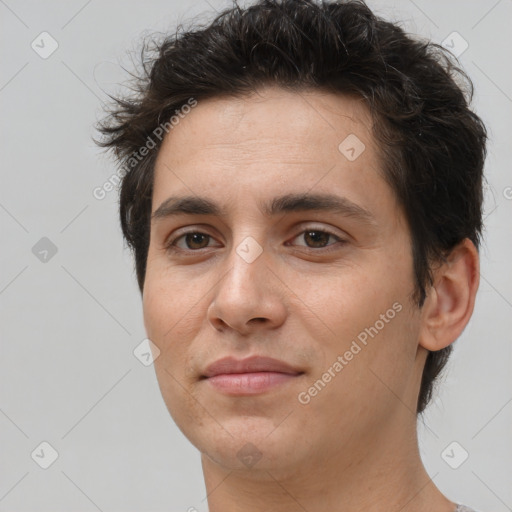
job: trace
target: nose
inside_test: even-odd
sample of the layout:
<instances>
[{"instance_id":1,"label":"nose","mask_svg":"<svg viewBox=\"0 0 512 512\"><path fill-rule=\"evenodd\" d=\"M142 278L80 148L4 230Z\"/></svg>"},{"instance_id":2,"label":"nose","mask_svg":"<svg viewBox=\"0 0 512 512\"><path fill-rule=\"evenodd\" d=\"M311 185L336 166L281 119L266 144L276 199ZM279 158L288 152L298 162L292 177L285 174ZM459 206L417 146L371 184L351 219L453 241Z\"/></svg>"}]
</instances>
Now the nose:
<instances>
[{"instance_id":1,"label":"nose","mask_svg":"<svg viewBox=\"0 0 512 512\"><path fill-rule=\"evenodd\" d=\"M215 288L212 301L208 308L208 321L216 330L223 331L231 329L243 335L249 334L256 329L273 329L278 327L284 322L286 315L285 295L286 287L279 279L277 272L271 268L271 259L264 250L254 259L255 254L249 254L256 249L254 245L241 243L238 247L234 247L231 253L225 262L227 269Z\"/></svg>"}]
</instances>

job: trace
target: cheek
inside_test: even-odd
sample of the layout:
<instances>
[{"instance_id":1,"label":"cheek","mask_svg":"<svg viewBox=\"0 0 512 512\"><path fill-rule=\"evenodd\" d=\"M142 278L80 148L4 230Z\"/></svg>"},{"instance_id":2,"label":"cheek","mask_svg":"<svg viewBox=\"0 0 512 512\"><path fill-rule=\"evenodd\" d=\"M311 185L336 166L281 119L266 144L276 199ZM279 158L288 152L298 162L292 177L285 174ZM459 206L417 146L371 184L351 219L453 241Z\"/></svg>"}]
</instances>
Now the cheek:
<instances>
[{"instance_id":1,"label":"cheek","mask_svg":"<svg viewBox=\"0 0 512 512\"><path fill-rule=\"evenodd\" d=\"M143 296L143 307L144 323L149 337L154 336L156 342L167 344L173 333L181 329L200 306L198 296L199 292L198 288L190 283L185 282L169 272L165 265L153 261L148 265Z\"/></svg>"},{"instance_id":2,"label":"cheek","mask_svg":"<svg viewBox=\"0 0 512 512\"><path fill-rule=\"evenodd\" d=\"M380 326L380 316L390 310L389 317L396 312L392 309L393 303L401 300L400 290L395 286L385 282L380 279L381 274L378 269L354 265L338 273L334 272L317 287L313 286L309 280L308 288L303 290L302 295L306 298L305 303L311 311L316 312L318 317L329 331L337 351L347 350L350 342L361 333L364 339L365 329L369 328L378 321ZM316 280L317 285L321 282Z\"/></svg>"},{"instance_id":3,"label":"cheek","mask_svg":"<svg viewBox=\"0 0 512 512\"><path fill-rule=\"evenodd\" d=\"M181 346L185 339L180 334L181 323L185 315L182 304L177 300L177 293L170 293L169 289L161 280L155 281L149 275L145 284L143 298L143 316L147 337L160 349L160 354L154 364L159 381L173 379L166 374L166 370L173 375L177 372L175 367L179 367L183 353Z\"/></svg>"},{"instance_id":4,"label":"cheek","mask_svg":"<svg viewBox=\"0 0 512 512\"><path fill-rule=\"evenodd\" d=\"M145 329L148 337L160 350L160 354L155 363L155 368L159 380L167 380L173 386L171 375L184 384L194 377L191 371L193 353L190 349L204 323L206 303L200 299L204 296L204 290L189 283L187 287L171 276L165 276L165 272L152 272L148 272L143 297L143 313Z\"/></svg>"},{"instance_id":5,"label":"cheek","mask_svg":"<svg viewBox=\"0 0 512 512\"><path fill-rule=\"evenodd\" d=\"M384 309L379 313L385 316L368 319L368 324L362 331L366 344L359 343L361 351L354 359L355 364L349 369L353 376L354 388L360 397L365 397L367 403L373 403L374 412L379 411L378 415L384 416L393 410L400 409L407 403L413 408L410 393L417 380L415 360L417 353L417 340L419 324L417 315L411 310L411 306L406 301L406 297L402 297L400 301L394 302L395 306L401 305L399 313L394 308Z\"/></svg>"},{"instance_id":6,"label":"cheek","mask_svg":"<svg viewBox=\"0 0 512 512\"><path fill-rule=\"evenodd\" d=\"M414 369L414 362L416 351L414 340L415 322L409 322L409 315L404 306L403 310L380 329L377 334L369 327L375 328L375 319L364 321L361 317L357 320L362 327L353 325L352 332L345 337L337 337L329 347L326 361L318 371L307 383L303 391L316 394L304 408L305 415L303 428L311 428L310 423L317 424L322 422L322 430L325 436L342 431L347 433L347 440L353 436L370 435L382 426L393 411L400 411L406 403L412 411L414 407L410 395L411 384L415 382ZM345 319L349 323L354 320L340 315L340 330L345 329L341 324ZM366 344L362 343L357 337L362 332L366 338ZM318 381L322 379L330 381L324 386ZM336 376L326 375L322 376L323 372L330 373ZM343 358L343 364L338 360L339 355ZM336 364L342 364L342 370Z\"/></svg>"},{"instance_id":7,"label":"cheek","mask_svg":"<svg viewBox=\"0 0 512 512\"><path fill-rule=\"evenodd\" d=\"M144 288L143 301L143 312L145 329L148 337L160 350L159 356L154 362L154 367L157 379L163 399L170 414L180 429L187 425L190 421L201 424L202 420L192 397L184 388L188 388L188 383L190 362L187 358L187 351L197 327L197 307L193 310L182 300L185 294L178 292L172 284L161 279L155 280L148 274Z\"/></svg>"},{"instance_id":8,"label":"cheek","mask_svg":"<svg viewBox=\"0 0 512 512\"><path fill-rule=\"evenodd\" d=\"M411 283L405 270L401 275L383 259L369 266L351 268L351 272L344 272L330 282L327 292L312 294L309 306L316 311L330 332L329 343L325 346L327 357L322 368L317 369L320 373L326 371L342 356L346 361L328 394L332 393L333 401L336 395L348 404L353 404L349 409L364 414L365 403L380 402L385 403L406 386L413 370L416 355L419 324L419 316L409 301ZM402 268L408 269L406 261Z\"/></svg>"},{"instance_id":9,"label":"cheek","mask_svg":"<svg viewBox=\"0 0 512 512\"><path fill-rule=\"evenodd\" d=\"M169 308L168 300L171 298L166 296L165 290L155 284L151 277L146 276L142 302L143 308L143 315L146 332L149 338L161 349L163 348L163 336L171 320L168 316L169 312L175 311L174 307Z\"/></svg>"}]
</instances>

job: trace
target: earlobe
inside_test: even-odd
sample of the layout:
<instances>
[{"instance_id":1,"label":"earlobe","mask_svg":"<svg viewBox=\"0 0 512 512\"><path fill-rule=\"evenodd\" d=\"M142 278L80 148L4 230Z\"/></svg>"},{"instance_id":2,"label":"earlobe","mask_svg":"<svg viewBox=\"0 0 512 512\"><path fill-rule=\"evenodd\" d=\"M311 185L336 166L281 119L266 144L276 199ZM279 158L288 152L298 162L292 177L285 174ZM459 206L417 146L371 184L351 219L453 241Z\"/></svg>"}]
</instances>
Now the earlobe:
<instances>
[{"instance_id":1,"label":"earlobe","mask_svg":"<svg viewBox=\"0 0 512 512\"><path fill-rule=\"evenodd\" d=\"M428 292L423 309L422 315L419 344L430 351L437 351L453 343L460 335L469 321L473 312L476 294L479 283L479 255L473 243L469 239L465 239L452 250L447 259L434 273L434 284Z\"/></svg>"}]
</instances>

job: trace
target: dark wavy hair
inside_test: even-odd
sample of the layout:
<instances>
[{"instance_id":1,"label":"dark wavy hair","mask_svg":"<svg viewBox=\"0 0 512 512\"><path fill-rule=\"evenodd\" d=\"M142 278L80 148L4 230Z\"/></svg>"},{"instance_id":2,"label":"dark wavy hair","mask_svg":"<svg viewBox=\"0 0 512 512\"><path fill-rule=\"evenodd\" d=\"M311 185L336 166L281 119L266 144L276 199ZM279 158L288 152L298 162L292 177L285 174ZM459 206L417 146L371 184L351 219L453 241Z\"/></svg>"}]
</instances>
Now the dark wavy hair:
<instances>
[{"instance_id":1,"label":"dark wavy hair","mask_svg":"<svg viewBox=\"0 0 512 512\"><path fill-rule=\"evenodd\" d=\"M149 239L154 166L161 142L142 159L133 158L154 134L162 119L168 119L191 98L200 99L224 96L242 96L267 85L277 85L292 91L319 89L337 94L356 96L364 100L372 115L373 130L382 158L383 174L403 208L411 234L415 284L411 300L421 308L426 297L426 289L433 284L433 263L441 262L458 243L467 237L479 248L482 229L482 186L487 134L482 120L468 108L473 96L473 84L465 72L459 68L457 59L440 45L406 34L402 28L373 14L363 1L261 0L243 9L235 1L233 7L225 10L206 26L196 26L186 32L180 24L174 35L165 35L161 41L145 42L142 46L142 68L135 76L135 93L122 97L109 96L113 101L107 116L97 125L102 137L97 144L112 149L124 171L120 189L120 217L123 234L134 254L139 290L143 290ZM417 406L417 413L422 413L432 396L434 382L446 363L452 348L450 344L447 348L427 354Z\"/></svg>"}]
</instances>

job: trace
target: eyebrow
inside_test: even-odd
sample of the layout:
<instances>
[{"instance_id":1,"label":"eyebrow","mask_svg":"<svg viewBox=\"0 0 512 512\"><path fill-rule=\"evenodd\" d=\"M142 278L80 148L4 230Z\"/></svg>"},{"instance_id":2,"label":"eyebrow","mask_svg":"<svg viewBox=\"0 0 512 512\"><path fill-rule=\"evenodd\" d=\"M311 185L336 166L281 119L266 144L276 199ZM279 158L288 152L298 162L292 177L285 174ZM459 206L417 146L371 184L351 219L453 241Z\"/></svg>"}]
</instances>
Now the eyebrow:
<instances>
[{"instance_id":1,"label":"eyebrow","mask_svg":"<svg viewBox=\"0 0 512 512\"><path fill-rule=\"evenodd\" d=\"M377 220L368 210L344 197L331 194L316 194L303 193L299 194L288 194L275 198L268 203L259 205L262 212L270 217L289 212L312 211L330 212L353 218L362 222L375 226ZM162 202L152 215L152 221L179 215L211 215L223 218L227 217L227 212L216 203L207 198L196 196L171 196Z\"/></svg>"}]
</instances>

